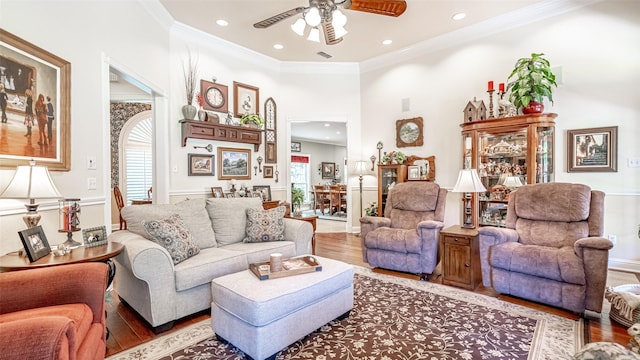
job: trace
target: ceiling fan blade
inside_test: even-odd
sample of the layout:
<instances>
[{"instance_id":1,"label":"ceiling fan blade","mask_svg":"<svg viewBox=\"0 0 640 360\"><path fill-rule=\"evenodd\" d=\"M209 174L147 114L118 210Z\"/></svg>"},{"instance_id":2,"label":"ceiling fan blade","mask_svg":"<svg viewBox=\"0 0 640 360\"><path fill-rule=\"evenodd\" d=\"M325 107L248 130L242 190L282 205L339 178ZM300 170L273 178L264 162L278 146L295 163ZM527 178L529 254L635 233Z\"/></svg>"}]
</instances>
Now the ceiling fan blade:
<instances>
[{"instance_id":1,"label":"ceiling fan blade","mask_svg":"<svg viewBox=\"0 0 640 360\"><path fill-rule=\"evenodd\" d=\"M324 34L325 41L327 45L334 45L339 43L344 39L342 38L336 38L335 35L335 31L333 26L330 22L326 21L322 23L322 26Z\"/></svg>"},{"instance_id":2,"label":"ceiling fan blade","mask_svg":"<svg viewBox=\"0 0 640 360\"><path fill-rule=\"evenodd\" d=\"M367 12L382 15L398 17L406 10L407 5L405 0L351 0L350 6L347 1L344 6L345 9Z\"/></svg>"},{"instance_id":3,"label":"ceiling fan blade","mask_svg":"<svg viewBox=\"0 0 640 360\"><path fill-rule=\"evenodd\" d=\"M266 28L292 16L294 16L306 10L306 7L296 7L296 8L289 10L279 14L273 16L258 22L253 25L256 28Z\"/></svg>"}]
</instances>

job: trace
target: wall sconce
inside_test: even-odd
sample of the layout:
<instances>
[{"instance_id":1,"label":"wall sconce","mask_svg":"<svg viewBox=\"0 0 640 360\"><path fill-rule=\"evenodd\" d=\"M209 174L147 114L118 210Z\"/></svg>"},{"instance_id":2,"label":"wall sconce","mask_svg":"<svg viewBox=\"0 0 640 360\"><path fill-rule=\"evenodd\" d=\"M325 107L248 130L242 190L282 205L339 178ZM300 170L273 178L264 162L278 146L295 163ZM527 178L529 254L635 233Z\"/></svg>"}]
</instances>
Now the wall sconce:
<instances>
[{"instance_id":1,"label":"wall sconce","mask_svg":"<svg viewBox=\"0 0 640 360\"><path fill-rule=\"evenodd\" d=\"M369 171L374 171L375 165L376 156L374 155L373 154L370 158L372 165L371 170Z\"/></svg>"}]
</instances>

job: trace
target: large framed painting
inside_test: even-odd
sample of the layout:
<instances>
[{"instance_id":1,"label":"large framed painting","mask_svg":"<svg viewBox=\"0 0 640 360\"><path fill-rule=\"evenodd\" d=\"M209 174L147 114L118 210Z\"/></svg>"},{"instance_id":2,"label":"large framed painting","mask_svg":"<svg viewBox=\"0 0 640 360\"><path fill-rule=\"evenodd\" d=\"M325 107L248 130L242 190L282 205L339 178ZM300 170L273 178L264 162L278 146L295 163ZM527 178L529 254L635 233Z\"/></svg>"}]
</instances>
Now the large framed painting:
<instances>
[{"instance_id":1,"label":"large framed painting","mask_svg":"<svg viewBox=\"0 0 640 360\"><path fill-rule=\"evenodd\" d=\"M250 171L251 167L251 150L247 149L218 147L218 180L225 180L237 179L242 180L251 180L251 175Z\"/></svg>"},{"instance_id":2,"label":"large framed painting","mask_svg":"<svg viewBox=\"0 0 640 360\"><path fill-rule=\"evenodd\" d=\"M69 62L14 35L0 28L0 97L5 99L7 106L2 108L2 122L7 142L0 142L0 168L12 169L19 165L26 165L31 159L53 171L70 171L70 102L71 66ZM47 111L39 120L36 115L36 105Z\"/></svg>"},{"instance_id":3,"label":"large framed painting","mask_svg":"<svg viewBox=\"0 0 640 360\"><path fill-rule=\"evenodd\" d=\"M605 127L570 130L567 131L568 162L567 167L568 172L617 172L617 125L610 127Z\"/></svg>"}]
</instances>

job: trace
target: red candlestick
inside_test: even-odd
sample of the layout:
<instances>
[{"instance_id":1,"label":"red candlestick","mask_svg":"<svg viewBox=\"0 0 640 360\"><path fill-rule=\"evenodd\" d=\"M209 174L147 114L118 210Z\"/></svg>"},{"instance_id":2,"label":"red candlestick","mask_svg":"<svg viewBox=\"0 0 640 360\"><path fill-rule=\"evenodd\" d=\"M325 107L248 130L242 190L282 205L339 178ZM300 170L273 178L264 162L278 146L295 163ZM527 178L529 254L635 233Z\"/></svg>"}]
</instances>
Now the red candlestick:
<instances>
[{"instance_id":1,"label":"red candlestick","mask_svg":"<svg viewBox=\"0 0 640 360\"><path fill-rule=\"evenodd\" d=\"M505 84L503 83L499 83L499 90L500 92L504 92L505 90Z\"/></svg>"},{"instance_id":2,"label":"red candlestick","mask_svg":"<svg viewBox=\"0 0 640 360\"><path fill-rule=\"evenodd\" d=\"M493 81L489 81L488 84L488 91L490 91L494 90L494 83Z\"/></svg>"}]
</instances>

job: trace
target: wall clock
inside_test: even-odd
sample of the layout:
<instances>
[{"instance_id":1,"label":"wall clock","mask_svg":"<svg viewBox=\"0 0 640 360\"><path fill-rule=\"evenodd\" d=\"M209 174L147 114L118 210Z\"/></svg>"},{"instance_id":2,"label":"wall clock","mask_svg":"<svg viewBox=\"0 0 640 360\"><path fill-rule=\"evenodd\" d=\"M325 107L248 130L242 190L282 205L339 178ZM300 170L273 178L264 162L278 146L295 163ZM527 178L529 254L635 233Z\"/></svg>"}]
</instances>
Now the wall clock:
<instances>
[{"instance_id":1,"label":"wall clock","mask_svg":"<svg viewBox=\"0 0 640 360\"><path fill-rule=\"evenodd\" d=\"M398 147L423 146L423 119L420 117L415 117L417 118L398 120L396 122L396 146Z\"/></svg>"},{"instance_id":2,"label":"wall clock","mask_svg":"<svg viewBox=\"0 0 640 360\"><path fill-rule=\"evenodd\" d=\"M264 106L265 122L265 163L277 163L277 108L274 99L270 97L266 101Z\"/></svg>"},{"instance_id":3,"label":"wall clock","mask_svg":"<svg viewBox=\"0 0 640 360\"><path fill-rule=\"evenodd\" d=\"M203 97L204 102L203 106L205 110L210 110L220 112L228 112L228 86L205 80L201 80L201 93Z\"/></svg>"}]
</instances>

